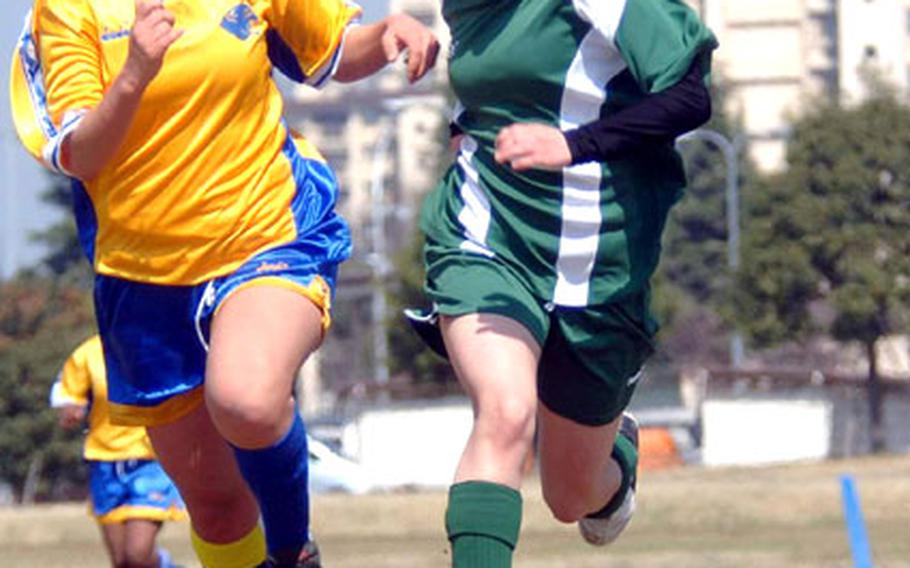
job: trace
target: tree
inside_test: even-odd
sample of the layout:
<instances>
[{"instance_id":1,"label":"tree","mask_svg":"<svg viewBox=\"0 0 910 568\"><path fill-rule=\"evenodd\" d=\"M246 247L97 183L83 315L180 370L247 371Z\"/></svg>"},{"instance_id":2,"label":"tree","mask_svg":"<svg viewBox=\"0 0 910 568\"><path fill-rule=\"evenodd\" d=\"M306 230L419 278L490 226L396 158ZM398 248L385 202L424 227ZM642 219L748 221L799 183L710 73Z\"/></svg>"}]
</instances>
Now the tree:
<instances>
[{"instance_id":1,"label":"tree","mask_svg":"<svg viewBox=\"0 0 910 568\"><path fill-rule=\"evenodd\" d=\"M427 300L423 292L424 274L422 257L423 239L418 233L409 246L396 257L395 261L397 284L395 291L390 297L390 312L393 319L388 325L391 373L407 373L417 382L441 384L454 381L454 374L449 363L427 348L416 334L402 319L403 309L427 307Z\"/></svg>"},{"instance_id":2,"label":"tree","mask_svg":"<svg viewBox=\"0 0 910 568\"><path fill-rule=\"evenodd\" d=\"M91 270L80 248L71 209L72 191L69 180L54 175L42 197L44 201L63 209L65 214L59 222L45 231L33 235L33 239L46 245L48 251L39 265L22 270L13 280L0 284L0 425L0 479L11 484L18 499L27 501L57 495L68 487L84 486L85 474L81 464L82 435L64 432L56 426L56 413L47 406L50 387L58 371L73 348L95 330L90 296Z\"/></svg>"},{"instance_id":3,"label":"tree","mask_svg":"<svg viewBox=\"0 0 910 568\"><path fill-rule=\"evenodd\" d=\"M0 479L10 483L19 499L47 496L62 483L77 483L85 479L81 469L81 436L63 433L56 425L56 414L48 405L50 387L63 362L75 346L93 332L94 322L88 295L82 289L69 285L61 285L44 278L26 275L0 285L0 372Z\"/></svg>"},{"instance_id":4,"label":"tree","mask_svg":"<svg viewBox=\"0 0 910 568\"><path fill-rule=\"evenodd\" d=\"M403 310L407 308L429 308L428 301L423 291L425 276L423 258L424 237L412 221L411 241L394 255L393 264L394 268L389 288L389 316L386 329L389 337L389 362L391 374L408 374L417 383L434 383L438 385L455 382L455 376L448 362L430 350L404 320ZM435 167L439 179L452 160L449 125L447 121L442 121L435 137L438 149ZM455 101L451 92L444 91L449 107Z\"/></svg>"},{"instance_id":5,"label":"tree","mask_svg":"<svg viewBox=\"0 0 910 568\"><path fill-rule=\"evenodd\" d=\"M788 171L765 184L752 201L737 301L743 326L759 346L800 339L814 332L824 332L841 341L859 341L869 357L867 381L873 452L884 449L884 432L882 428L882 390L875 347L881 337L907 329L910 314L910 110L891 90L879 87L868 100L850 108L838 102L822 102L796 121L787 149Z\"/></svg>"},{"instance_id":6,"label":"tree","mask_svg":"<svg viewBox=\"0 0 910 568\"><path fill-rule=\"evenodd\" d=\"M691 139L678 144L686 166L688 185L685 195L671 212L664 235L661 263L654 278L654 309L662 324L662 350L674 361L697 360L718 360L727 357L726 341L732 329L730 304L732 284L732 275L727 263L727 239L725 186L727 166L720 149L700 139ZM704 128L718 132L736 145L740 128L726 110L727 89L723 77L715 76L712 85L713 118ZM754 169L743 148L739 148L739 187L745 187L755 178Z\"/></svg>"}]
</instances>

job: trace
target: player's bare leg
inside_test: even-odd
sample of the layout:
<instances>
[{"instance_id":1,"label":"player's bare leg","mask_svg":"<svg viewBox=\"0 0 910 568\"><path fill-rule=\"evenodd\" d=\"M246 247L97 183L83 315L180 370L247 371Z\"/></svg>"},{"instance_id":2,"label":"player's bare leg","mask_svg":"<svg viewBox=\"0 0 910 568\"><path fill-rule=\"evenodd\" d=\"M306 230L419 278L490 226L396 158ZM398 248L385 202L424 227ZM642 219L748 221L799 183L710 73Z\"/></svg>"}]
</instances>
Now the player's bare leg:
<instances>
[{"instance_id":1,"label":"player's bare leg","mask_svg":"<svg viewBox=\"0 0 910 568\"><path fill-rule=\"evenodd\" d=\"M595 427L582 425L558 415L541 405L539 417L539 457L542 487L545 500L556 518L567 523L579 521L584 538L593 544L607 544L616 538L629 521L634 510L634 493L628 485L635 481L629 480L623 485L623 468L616 458L614 445L621 425L631 419L620 416L607 425ZM634 463L627 475L634 475Z\"/></svg>"},{"instance_id":2,"label":"player's bare leg","mask_svg":"<svg viewBox=\"0 0 910 568\"><path fill-rule=\"evenodd\" d=\"M266 285L257 285L237 291L227 298L213 319L206 379L206 403L220 432L234 447L237 460L244 477L256 495L263 515L270 558L278 565L293 565L301 557L318 555L310 542L306 434L292 395L297 373L307 356L319 346L323 338L322 312L312 301L300 293L281 287Z\"/></svg>"},{"instance_id":3,"label":"player's bare leg","mask_svg":"<svg viewBox=\"0 0 910 568\"><path fill-rule=\"evenodd\" d=\"M162 526L161 522L142 519L132 519L124 522L126 535L125 542L125 566L129 568L159 568L159 557L156 545L156 538Z\"/></svg>"},{"instance_id":4,"label":"player's bare leg","mask_svg":"<svg viewBox=\"0 0 910 568\"><path fill-rule=\"evenodd\" d=\"M252 533L258 523L259 512L254 498L238 469L232 450L215 428L205 405L201 405L192 412L172 423L147 428L148 432L161 464L177 486L190 514L193 530L204 541L216 544L227 544L239 541Z\"/></svg>"},{"instance_id":5,"label":"player's bare leg","mask_svg":"<svg viewBox=\"0 0 910 568\"><path fill-rule=\"evenodd\" d=\"M125 557L126 529L124 523L106 523L104 524L99 524L105 546L112 566L117 568L122 567Z\"/></svg>"},{"instance_id":6,"label":"player's bare leg","mask_svg":"<svg viewBox=\"0 0 910 568\"><path fill-rule=\"evenodd\" d=\"M517 540L521 516L521 498L517 490L521 485L522 468L533 441L537 401L536 370L541 348L525 327L506 317L488 314L473 314L454 318L442 317L440 323L450 358L459 380L472 401L474 416L473 428L455 475L455 482L450 491L446 523L451 542L454 567L481 566L492 568L511 565L511 555Z\"/></svg>"}]
</instances>

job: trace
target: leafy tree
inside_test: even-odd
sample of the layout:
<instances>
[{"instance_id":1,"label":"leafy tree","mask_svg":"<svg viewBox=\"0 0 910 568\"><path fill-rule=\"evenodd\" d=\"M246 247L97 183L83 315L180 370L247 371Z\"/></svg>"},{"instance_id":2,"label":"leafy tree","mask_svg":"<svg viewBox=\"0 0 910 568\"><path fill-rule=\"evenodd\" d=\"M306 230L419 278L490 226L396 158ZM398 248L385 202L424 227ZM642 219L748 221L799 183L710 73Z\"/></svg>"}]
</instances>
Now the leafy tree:
<instances>
[{"instance_id":1,"label":"leafy tree","mask_svg":"<svg viewBox=\"0 0 910 568\"><path fill-rule=\"evenodd\" d=\"M654 280L654 309L664 327L661 335L663 350L673 361L725 359L727 350L726 341L732 329L729 307L732 275L727 262L726 185L727 165L720 148L700 137L681 140L678 145L686 166L688 181L685 197L672 210L665 232L661 263ZM726 111L727 88L722 76L715 75L712 87L713 116L705 128L723 136L737 147L740 193L755 176L754 170L740 141L738 124Z\"/></svg>"},{"instance_id":2,"label":"leafy tree","mask_svg":"<svg viewBox=\"0 0 910 568\"><path fill-rule=\"evenodd\" d=\"M78 343L92 333L94 327L91 307L86 291L71 285L62 285L36 276L23 276L0 285L0 369L0 443L0 479L12 484L16 498L47 497L62 484L83 482L84 474L79 466L81 443L80 436L64 433L56 425L56 414L47 406L50 387L64 360Z\"/></svg>"},{"instance_id":3,"label":"leafy tree","mask_svg":"<svg viewBox=\"0 0 910 568\"><path fill-rule=\"evenodd\" d=\"M387 324L387 331L389 339L389 361L391 374L408 375L417 383L434 383L441 385L454 382L455 376L448 362L437 355L428 348L406 322L402 314L405 308L429 308L423 289L425 275L423 260L423 235L412 222L411 241L393 257L393 272L389 288L389 318ZM449 147L450 135L448 121L442 121L435 138L439 149L435 166L439 179L451 162L452 156ZM445 95L450 106L454 99L451 92L445 91Z\"/></svg>"},{"instance_id":4,"label":"leafy tree","mask_svg":"<svg viewBox=\"0 0 910 568\"><path fill-rule=\"evenodd\" d=\"M454 375L449 363L427 348L420 339L403 320L402 315L403 309L425 307L427 303L426 297L423 293L424 273L422 258L423 238L418 234L409 246L399 254L395 260L397 286L390 299L390 311L392 315L388 326L391 373L407 373L417 382L447 383L454 380Z\"/></svg>"},{"instance_id":5,"label":"leafy tree","mask_svg":"<svg viewBox=\"0 0 910 568\"><path fill-rule=\"evenodd\" d=\"M864 346L869 359L868 382L873 452L884 449L882 422L882 393L875 347L881 337L906 330L910 319L910 117L910 110L892 91L879 85L868 100L850 108L838 102L822 102L796 121L787 150L788 170L768 183L753 197L738 299L742 324L759 346L803 338L814 332L824 332L841 341L858 341Z\"/></svg>"},{"instance_id":6,"label":"leafy tree","mask_svg":"<svg viewBox=\"0 0 910 568\"><path fill-rule=\"evenodd\" d=\"M33 235L33 239L46 245L47 251L39 265L22 270L13 280L0 284L0 425L0 479L11 484L18 499L49 498L60 496L71 488L84 485L85 473L81 465L82 434L63 432L56 424L56 412L47 407L50 386L63 363L74 347L93 332L94 326L90 297L91 271L80 248L71 208L72 193L68 179L54 176L42 197L45 202L61 208L65 214L58 223L44 231Z\"/></svg>"}]
</instances>

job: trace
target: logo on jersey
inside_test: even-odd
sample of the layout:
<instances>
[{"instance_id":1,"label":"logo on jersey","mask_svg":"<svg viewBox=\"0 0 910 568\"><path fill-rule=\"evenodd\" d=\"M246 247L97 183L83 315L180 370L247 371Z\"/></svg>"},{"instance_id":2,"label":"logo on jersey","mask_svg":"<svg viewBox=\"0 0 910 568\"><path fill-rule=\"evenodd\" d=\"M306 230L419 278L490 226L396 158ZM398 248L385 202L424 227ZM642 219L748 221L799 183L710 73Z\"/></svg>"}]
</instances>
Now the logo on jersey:
<instances>
[{"instance_id":1,"label":"logo on jersey","mask_svg":"<svg viewBox=\"0 0 910 568\"><path fill-rule=\"evenodd\" d=\"M284 262L276 262L272 263L265 261L261 261L259 266L255 269L257 273L268 272L284 271L289 269L288 263Z\"/></svg>"},{"instance_id":2,"label":"logo on jersey","mask_svg":"<svg viewBox=\"0 0 910 568\"><path fill-rule=\"evenodd\" d=\"M123 38L129 37L131 32L130 28L126 28L117 30L110 30L106 27L102 29L101 40L104 42L111 41Z\"/></svg>"},{"instance_id":3,"label":"logo on jersey","mask_svg":"<svg viewBox=\"0 0 910 568\"><path fill-rule=\"evenodd\" d=\"M453 39L450 44L448 49L447 58L449 61L453 60L456 56L459 45L458 44L458 40Z\"/></svg>"},{"instance_id":4,"label":"logo on jersey","mask_svg":"<svg viewBox=\"0 0 910 568\"><path fill-rule=\"evenodd\" d=\"M252 25L258 22L259 19L249 6L245 4L240 4L230 9L224 17L221 23L221 27L241 40L245 40L249 38L252 33Z\"/></svg>"}]
</instances>

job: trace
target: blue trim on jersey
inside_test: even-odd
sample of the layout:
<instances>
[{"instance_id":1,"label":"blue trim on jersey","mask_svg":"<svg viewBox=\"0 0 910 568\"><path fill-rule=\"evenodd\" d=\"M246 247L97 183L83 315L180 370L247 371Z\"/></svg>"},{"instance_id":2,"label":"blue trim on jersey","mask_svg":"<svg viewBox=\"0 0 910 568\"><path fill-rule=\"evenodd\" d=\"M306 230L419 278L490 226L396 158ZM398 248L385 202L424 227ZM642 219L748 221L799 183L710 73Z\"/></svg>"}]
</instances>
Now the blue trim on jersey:
<instances>
[{"instance_id":1,"label":"blue trim on jersey","mask_svg":"<svg viewBox=\"0 0 910 568\"><path fill-rule=\"evenodd\" d=\"M185 509L177 489L157 461L151 460L128 460L108 462L92 460L88 462L90 470L90 490L93 513L99 517L110 513L120 507L150 507L165 511L176 508Z\"/></svg>"},{"instance_id":2,"label":"blue trim on jersey","mask_svg":"<svg viewBox=\"0 0 910 568\"><path fill-rule=\"evenodd\" d=\"M267 50L268 56L273 66L290 79L301 84L307 81L307 77L301 68L298 60L292 49L291 49L275 29L269 28L266 33Z\"/></svg>"},{"instance_id":3,"label":"blue trim on jersey","mask_svg":"<svg viewBox=\"0 0 910 568\"><path fill-rule=\"evenodd\" d=\"M345 220L336 213L334 209L338 194L338 184L333 172L327 164L321 161L304 158L300 155L292 138L288 135L283 148L283 153L290 163L297 190L292 199L291 206L298 232L295 248L303 250L315 260L320 258L323 263L337 264L349 258L352 252L352 242L349 228Z\"/></svg>"},{"instance_id":4,"label":"blue trim on jersey","mask_svg":"<svg viewBox=\"0 0 910 568\"><path fill-rule=\"evenodd\" d=\"M47 102L44 79L36 46L32 32L33 20L33 11L29 10L25 18L25 22L17 44L17 51L23 71L26 76L26 81L33 107L39 120L39 124L47 139L53 138L57 134L57 130L53 123L47 110Z\"/></svg>"},{"instance_id":5,"label":"blue trim on jersey","mask_svg":"<svg viewBox=\"0 0 910 568\"><path fill-rule=\"evenodd\" d=\"M98 229L97 216L92 202L82 182L76 178L71 178L71 185L73 201L72 205L76 221L79 243L90 264L94 267L95 245Z\"/></svg>"}]
</instances>

